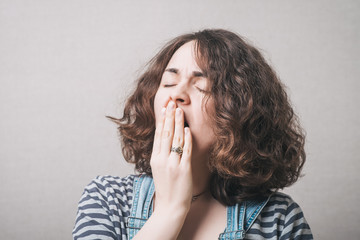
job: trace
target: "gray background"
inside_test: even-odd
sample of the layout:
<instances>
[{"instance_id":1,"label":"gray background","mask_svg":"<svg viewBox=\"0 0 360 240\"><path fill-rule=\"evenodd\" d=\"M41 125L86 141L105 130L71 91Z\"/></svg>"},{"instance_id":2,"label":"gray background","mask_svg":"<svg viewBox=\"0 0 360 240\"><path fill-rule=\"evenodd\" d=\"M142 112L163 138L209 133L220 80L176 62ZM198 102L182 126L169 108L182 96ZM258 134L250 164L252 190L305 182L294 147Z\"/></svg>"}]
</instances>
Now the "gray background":
<instances>
[{"instance_id":1,"label":"gray background","mask_svg":"<svg viewBox=\"0 0 360 240\"><path fill-rule=\"evenodd\" d=\"M346 0L338 1L293 1L287 0L279 1L135 1L126 0L96 1L92 0L52 1L0 0L0 7L0 201L0 239L70 239L78 202L84 187L97 175L109 174L123 176L134 171L123 160L115 126L104 115L120 116L123 102L133 85L134 80L146 63L166 41L180 34L205 28L224 28L235 31L246 37L262 50L287 86L295 107L307 132L307 161L303 178L292 187L285 189L302 207L316 239L359 239L360 233L359 182L360 116L357 104L360 100L359 93L359 38L360 6L359 1Z\"/></svg>"}]
</instances>

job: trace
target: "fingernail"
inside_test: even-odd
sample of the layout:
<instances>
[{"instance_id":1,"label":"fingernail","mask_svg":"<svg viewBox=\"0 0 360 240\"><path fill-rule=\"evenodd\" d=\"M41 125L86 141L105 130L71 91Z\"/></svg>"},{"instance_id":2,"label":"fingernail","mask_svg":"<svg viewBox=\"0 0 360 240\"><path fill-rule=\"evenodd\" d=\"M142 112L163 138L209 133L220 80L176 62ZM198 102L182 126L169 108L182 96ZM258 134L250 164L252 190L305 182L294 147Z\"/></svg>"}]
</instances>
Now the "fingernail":
<instances>
[{"instance_id":1,"label":"fingernail","mask_svg":"<svg viewBox=\"0 0 360 240\"><path fill-rule=\"evenodd\" d=\"M161 113L164 117L166 110L166 108L164 106L161 110Z\"/></svg>"},{"instance_id":2,"label":"fingernail","mask_svg":"<svg viewBox=\"0 0 360 240\"><path fill-rule=\"evenodd\" d=\"M168 105L169 110L170 109L174 109L175 105L176 104L172 101L170 101Z\"/></svg>"},{"instance_id":3,"label":"fingernail","mask_svg":"<svg viewBox=\"0 0 360 240\"><path fill-rule=\"evenodd\" d=\"M181 115L181 109L180 108L176 108L176 117L180 117Z\"/></svg>"},{"instance_id":4,"label":"fingernail","mask_svg":"<svg viewBox=\"0 0 360 240\"><path fill-rule=\"evenodd\" d=\"M189 128L187 126L185 129L185 134L188 134L189 132Z\"/></svg>"}]
</instances>

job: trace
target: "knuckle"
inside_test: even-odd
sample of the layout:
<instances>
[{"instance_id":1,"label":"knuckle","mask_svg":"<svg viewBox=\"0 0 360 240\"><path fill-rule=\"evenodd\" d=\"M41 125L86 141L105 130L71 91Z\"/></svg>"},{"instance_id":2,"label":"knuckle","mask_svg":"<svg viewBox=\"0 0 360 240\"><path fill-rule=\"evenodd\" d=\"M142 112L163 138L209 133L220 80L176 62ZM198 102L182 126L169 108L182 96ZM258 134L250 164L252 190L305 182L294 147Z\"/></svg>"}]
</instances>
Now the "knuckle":
<instances>
[{"instance_id":1,"label":"knuckle","mask_svg":"<svg viewBox=\"0 0 360 240\"><path fill-rule=\"evenodd\" d=\"M156 162L152 157L150 160L150 166L153 167L157 166L158 162L157 164L157 160Z\"/></svg>"},{"instance_id":2,"label":"knuckle","mask_svg":"<svg viewBox=\"0 0 360 240\"><path fill-rule=\"evenodd\" d=\"M173 112L172 111L168 111L166 115L166 119L171 120L173 120L174 116L173 117Z\"/></svg>"},{"instance_id":3,"label":"knuckle","mask_svg":"<svg viewBox=\"0 0 360 240\"><path fill-rule=\"evenodd\" d=\"M179 143L181 142L181 137L180 136L176 136L174 139L174 142L178 144Z\"/></svg>"},{"instance_id":4,"label":"knuckle","mask_svg":"<svg viewBox=\"0 0 360 240\"><path fill-rule=\"evenodd\" d=\"M163 137L167 138L170 137L171 133L169 130L164 130L163 135Z\"/></svg>"},{"instance_id":5,"label":"knuckle","mask_svg":"<svg viewBox=\"0 0 360 240\"><path fill-rule=\"evenodd\" d=\"M175 172L176 174L179 170L178 166L176 164L172 163L170 164L168 164L167 169L169 173L171 173L172 176L175 176Z\"/></svg>"}]
</instances>

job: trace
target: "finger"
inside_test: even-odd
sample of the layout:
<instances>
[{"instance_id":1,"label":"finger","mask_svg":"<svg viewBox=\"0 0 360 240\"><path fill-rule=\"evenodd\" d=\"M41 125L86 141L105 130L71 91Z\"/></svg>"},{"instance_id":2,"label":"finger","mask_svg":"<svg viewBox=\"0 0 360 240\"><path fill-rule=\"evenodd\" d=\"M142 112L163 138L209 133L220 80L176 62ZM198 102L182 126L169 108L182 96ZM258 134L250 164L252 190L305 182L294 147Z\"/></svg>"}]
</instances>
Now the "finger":
<instances>
[{"instance_id":1,"label":"finger","mask_svg":"<svg viewBox=\"0 0 360 240\"><path fill-rule=\"evenodd\" d=\"M192 145L192 138L190 128L186 127L184 130L185 134L184 139L184 144L183 153L182 155L180 164L184 166L191 166Z\"/></svg>"},{"instance_id":2,"label":"finger","mask_svg":"<svg viewBox=\"0 0 360 240\"><path fill-rule=\"evenodd\" d=\"M181 158L184 141L183 136L184 138L184 118L182 109L178 108L176 108L175 115L175 125L174 134L171 147L170 159L174 159L174 163L178 164Z\"/></svg>"},{"instance_id":3,"label":"finger","mask_svg":"<svg viewBox=\"0 0 360 240\"><path fill-rule=\"evenodd\" d=\"M173 140L172 145L172 147L183 147L184 141L184 118L182 109L178 108L177 107L175 114L175 128Z\"/></svg>"},{"instance_id":4,"label":"finger","mask_svg":"<svg viewBox=\"0 0 360 240\"><path fill-rule=\"evenodd\" d=\"M166 115L163 129L161 137L161 147L162 151L167 151L165 152L170 153L170 148L171 146L174 133L174 129L175 107L175 103L172 101L170 101L167 107L166 111Z\"/></svg>"},{"instance_id":5,"label":"finger","mask_svg":"<svg viewBox=\"0 0 360 240\"><path fill-rule=\"evenodd\" d=\"M161 146L161 137L163 129L166 113L166 109L164 106L161 110L161 113L160 118L157 123L156 130L155 128L155 133L153 145L153 153L157 154L160 152Z\"/></svg>"}]
</instances>

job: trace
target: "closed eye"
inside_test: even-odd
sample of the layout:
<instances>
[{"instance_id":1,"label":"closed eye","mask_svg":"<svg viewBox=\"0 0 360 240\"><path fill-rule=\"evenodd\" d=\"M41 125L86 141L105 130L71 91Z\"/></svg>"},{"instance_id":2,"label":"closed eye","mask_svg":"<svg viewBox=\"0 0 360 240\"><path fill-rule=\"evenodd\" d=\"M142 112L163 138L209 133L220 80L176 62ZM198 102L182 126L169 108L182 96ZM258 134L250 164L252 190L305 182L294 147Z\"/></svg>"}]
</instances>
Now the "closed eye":
<instances>
[{"instance_id":1,"label":"closed eye","mask_svg":"<svg viewBox=\"0 0 360 240\"><path fill-rule=\"evenodd\" d=\"M206 94L210 92L208 91L207 91L198 87L195 88L200 92Z\"/></svg>"},{"instance_id":2,"label":"closed eye","mask_svg":"<svg viewBox=\"0 0 360 240\"><path fill-rule=\"evenodd\" d=\"M193 74L194 77L205 77L205 76L202 72L196 71L194 71Z\"/></svg>"},{"instance_id":3,"label":"closed eye","mask_svg":"<svg viewBox=\"0 0 360 240\"><path fill-rule=\"evenodd\" d=\"M169 68L164 71L167 72L178 74L176 73L178 73L178 69L174 68Z\"/></svg>"}]
</instances>

